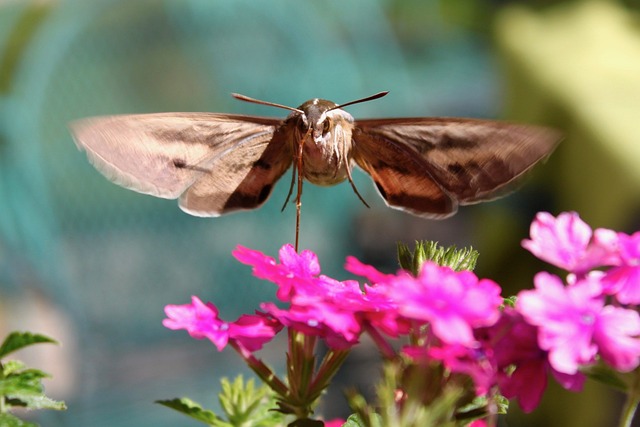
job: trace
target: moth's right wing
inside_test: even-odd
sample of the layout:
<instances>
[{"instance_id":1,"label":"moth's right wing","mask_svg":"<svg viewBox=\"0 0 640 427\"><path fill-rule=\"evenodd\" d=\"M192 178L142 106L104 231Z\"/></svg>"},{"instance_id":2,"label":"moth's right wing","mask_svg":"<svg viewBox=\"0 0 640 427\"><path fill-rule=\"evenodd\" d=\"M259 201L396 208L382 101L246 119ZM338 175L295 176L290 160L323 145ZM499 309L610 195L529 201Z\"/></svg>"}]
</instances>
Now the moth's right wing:
<instances>
[{"instance_id":1,"label":"moth's right wing","mask_svg":"<svg viewBox=\"0 0 640 427\"><path fill-rule=\"evenodd\" d=\"M257 208L267 199L275 183L289 167L292 161L291 147L278 119L226 114L200 113L159 113L153 114L109 116L89 118L74 122L70 125L77 147L85 151L90 162L104 175L113 182L129 189L159 197L173 199L180 197L180 207L188 213L199 216L216 216L236 210Z\"/></svg>"}]
</instances>

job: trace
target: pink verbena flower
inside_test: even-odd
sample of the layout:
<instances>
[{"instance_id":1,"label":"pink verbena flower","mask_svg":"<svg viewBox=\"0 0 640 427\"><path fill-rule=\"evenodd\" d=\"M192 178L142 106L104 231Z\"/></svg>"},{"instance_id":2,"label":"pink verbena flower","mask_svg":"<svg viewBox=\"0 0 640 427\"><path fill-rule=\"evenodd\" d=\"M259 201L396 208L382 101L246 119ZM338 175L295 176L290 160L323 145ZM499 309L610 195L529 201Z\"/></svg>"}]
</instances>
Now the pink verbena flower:
<instances>
[{"instance_id":1,"label":"pink verbena flower","mask_svg":"<svg viewBox=\"0 0 640 427\"><path fill-rule=\"evenodd\" d=\"M358 342L361 331L361 324L357 315L358 311L367 306L357 282L353 281L340 282L327 278L321 281L317 281L314 288L298 287L291 299L291 306L286 309L281 309L271 303L262 303L261 308L276 318L286 326L309 335L319 336L323 338L332 349L345 349Z\"/></svg>"},{"instance_id":2,"label":"pink verbena flower","mask_svg":"<svg viewBox=\"0 0 640 427\"><path fill-rule=\"evenodd\" d=\"M436 337L448 344L459 344L471 347L475 344L473 328L492 325L499 317L499 307L503 301L500 295L501 289L495 282L485 279L480 280L470 271L456 272L447 267L442 267L429 261L424 263L418 276L414 277L405 273L401 273L388 279L382 291L394 302L398 314L406 319L429 322Z\"/></svg>"},{"instance_id":3,"label":"pink verbena flower","mask_svg":"<svg viewBox=\"0 0 640 427\"><path fill-rule=\"evenodd\" d=\"M383 283L391 279L393 275L383 273L379 271L374 267L363 263L356 258L352 256L346 257L345 270L359 276L364 277L369 280L371 284Z\"/></svg>"},{"instance_id":4,"label":"pink verbena flower","mask_svg":"<svg viewBox=\"0 0 640 427\"><path fill-rule=\"evenodd\" d=\"M581 366L593 363L597 354L606 362L617 369L627 371L637 366L640 359L640 342L637 337L640 333L640 317L637 312L617 307L605 306L601 282L590 277L565 287L558 277L542 271L536 275L534 279L536 290L520 291L516 307L528 322L538 327L538 341L540 348L549 352L549 364L560 373L575 374Z\"/></svg>"},{"instance_id":5,"label":"pink verbena flower","mask_svg":"<svg viewBox=\"0 0 640 427\"><path fill-rule=\"evenodd\" d=\"M530 230L530 239L522 240L522 246L542 260L576 274L582 274L593 268L608 265L614 265L618 262L616 233L611 230L597 229L594 233L589 225L582 221L576 212L564 212L555 217L546 212L539 212L532 223Z\"/></svg>"},{"instance_id":6,"label":"pink verbena flower","mask_svg":"<svg viewBox=\"0 0 640 427\"><path fill-rule=\"evenodd\" d=\"M605 291L607 294L614 295L619 302L623 304L636 305L640 304L640 232L637 232L632 235L628 235L624 233L618 233L618 243L620 254L620 265L606 272L603 282L605 286Z\"/></svg>"},{"instance_id":7,"label":"pink verbena flower","mask_svg":"<svg viewBox=\"0 0 640 427\"><path fill-rule=\"evenodd\" d=\"M309 250L297 254L291 245L284 245L279 252L280 263L260 252L238 246L233 255L242 262L253 266L255 275L273 282L279 286L278 298L291 304L288 308L281 308L271 303L264 303L260 306L286 326L309 335L319 336L326 340L330 347L344 349L358 342L361 331L361 317L358 313L369 311L373 304L371 300L364 295L358 283L354 281L346 281L342 282L320 274L320 266L316 255Z\"/></svg>"},{"instance_id":8,"label":"pink verbena flower","mask_svg":"<svg viewBox=\"0 0 640 427\"><path fill-rule=\"evenodd\" d=\"M282 301L289 301L293 293L293 288L306 283L312 283L317 279L320 272L320 267L317 256L311 251L305 250L298 254L291 244L286 244L280 249L279 253L280 265L271 257L264 255L262 252L239 246L231 253L241 262L253 266L253 272L256 277L268 280L278 285L277 297Z\"/></svg>"},{"instance_id":9,"label":"pink verbena flower","mask_svg":"<svg viewBox=\"0 0 640 427\"><path fill-rule=\"evenodd\" d=\"M578 373L571 375L560 373L551 367L547 358L547 352L539 348L537 339L538 331L536 327L525 322L521 314L507 306L502 313L500 320L494 325L488 328L484 328L484 339L480 339L484 346L492 346L498 372L497 380L501 393L509 399L516 399L524 412L528 413L534 410L539 404L547 385L547 373L551 373L564 388L574 391L580 391L586 378L583 374Z\"/></svg>"},{"instance_id":10,"label":"pink verbena flower","mask_svg":"<svg viewBox=\"0 0 640 427\"><path fill-rule=\"evenodd\" d=\"M249 351L256 351L273 338L282 327L279 323L261 313L254 315L243 315L235 322L226 322L218 318L218 311L214 304L210 303L205 304L197 297L193 295L191 304L179 305L167 305L164 310L168 318L163 320L163 325L171 330L185 329L193 337L197 339L208 338L221 352L230 340Z\"/></svg>"},{"instance_id":11,"label":"pink verbena flower","mask_svg":"<svg viewBox=\"0 0 640 427\"><path fill-rule=\"evenodd\" d=\"M415 360L419 358L420 352L426 355L425 359L440 360L446 368L455 373L464 374L468 375L473 381L477 395L482 396L486 395L496 382L497 369L491 348L479 346L475 348L471 348L458 344L449 345L445 344L443 346L422 349L414 347L410 347L403 349L403 353L410 356Z\"/></svg>"}]
</instances>

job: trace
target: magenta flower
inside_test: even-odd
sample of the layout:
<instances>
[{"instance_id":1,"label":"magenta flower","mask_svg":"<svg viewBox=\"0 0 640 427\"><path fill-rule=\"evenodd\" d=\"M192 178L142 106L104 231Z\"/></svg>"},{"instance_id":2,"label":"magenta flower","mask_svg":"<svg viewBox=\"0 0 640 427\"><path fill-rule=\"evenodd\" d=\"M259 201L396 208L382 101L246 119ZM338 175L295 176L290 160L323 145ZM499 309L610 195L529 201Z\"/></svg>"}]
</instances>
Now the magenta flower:
<instances>
[{"instance_id":1,"label":"magenta flower","mask_svg":"<svg viewBox=\"0 0 640 427\"><path fill-rule=\"evenodd\" d=\"M558 372L572 375L577 373L580 367L594 362L598 353L606 363L620 370L629 370L636 366L640 358L640 342L637 337L640 332L640 319L637 312L621 308L605 307L601 281L588 277L566 288L558 277L544 272L536 274L534 281L536 289L519 293L517 304L517 309L529 323L538 327L538 342L541 349L548 351L549 363Z\"/></svg>"},{"instance_id":2,"label":"magenta flower","mask_svg":"<svg viewBox=\"0 0 640 427\"><path fill-rule=\"evenodd\" d=\"M345 270L359 276L364 277L372 284L382 283L386 282L394 276L392 275L383 273L379 271L374 267L363 263L356 258L352 256L348 256L346 259Z\"/></svg>"},{"instance_id":3,"label":"magenta flower","mask_svg":"<svg viewBox=\"0 0 640 427\"><path fill-rule=\"evenodd\" d=\"M521 314L508 307L502 313L500 320L494 325L485 329L484 334L483 345L492 347L494 353L495 361L498 371L497 379L501 394L510 399L516 399L524 412L528 413L534 410L539 404L547 385L547 374L551 373L564 388L574 391L580 391L586 378L583 374L579 373L571 375L560 373L552 368L547 359L547 352L539 349L537 337L538 333L537 328L525 322Z\"/></svg>"},{"instance_id":4,"label":"magenta flower","mask_svg":"<svg viewBox=\"0 0 640 427\"><path fill-rule=\"evenodd\" d=\"M411 357L415 360L419 360L422 352L424 359L438 360L442 362L446 368L455 373L464 374L468 375L473 381L477 395L482 396L486 395L496 383L497 371L492 349L488 347L469 348L458 344L453 344L440 347L424 348L410 347L403 349L403 353Z\"/></svg>"},{"instance_id":5,"label":"magenta flower","mask_svg":"<svg viewBox=\"0 0 640 427\"><path fill-rule=\"evenodd\" d=\"M603 280L606 294L614 295L619 302L623 304L636 305L640 304L640 232L637 232L632 235L621 233L617 234L620 254L620 265L609 270L606 274Z\"/></svg>"},{"instance_id":6,"label":"magenta flower","mask_svg":"<svg viewBox=\"0 0 640 427\"><path fill-rule=\"evenodd\" d=\"M171 330L185 329L194 338L199 339L208 338L221 352L230 340L248 351L256 351L273 338L282 327L279 323L259 313L255 315L243 315L235 322L229 323L218 318L218 309L211 303L204 304L198 297L192 296L192 304L178 305L167 305L164 310L168 318L163 320L163 325Z\"/></svg>"},{"instance_id":7,"label":"magenta flower","mask_svg":"<svg viewBox=\"0 0 640 427\"><path fill-rule=\"evenodd\" d=\"M485 279L480 280L470 271L456 272L449 268L439 266L432 262L425 262L417 278L405 273L401 273L388 279L383 290L396 306L397 313L408 320L416 320L430 323L433 332L439 339L448 344L458 344L470 347L474 346L473 328L492 325L499 317L499 306L503 303L500 295L501 289L495 282Z\"/></svg>"},{"instance_id":8,"label":"magenta flower","mask_svg":"<svg viewBox=\"0 0 640 427\"><path fill-rule=\"evenodd\" d=\"M303 285L305 283L314 283L318 278L320 271L320 266L316 255L312 252L308 250L303 251L298 255L292 245L288 244L282 247L279 252L280 264L277 264L274 259L258 251L239 246L231 253L241 262L253 266L253 272L256 277L268 280L278 285L277 297L282 301L289 301L294 291L293 288Z\"/></svg>"},{"instance_id":9,"label":"magenta flower","mask_svg":"<svg viewBox=\"0 0 640 427\"><path fill-rule=\"evenodd\" d=\"M530 230L530 239L522 240L522 246L542 260L576 274L582 274L593 268L606 265L614 265L618 262L616 233L606 229L599 229L593 232L589 225L582 221L576 212L568 212L562 213L555 217L546 212L539 212L532 223Z\"/></svg>"},{"instance_id":10,"label":"magenta flower","mask_svg":"<svg viewBox=\"0 0 640 427\"><path fill-rule=\"evenodd\" d=\"M358 313L369 311L372 303L362 292L358 283L354 281L339 281L320 274L320 267L316 255L310 251L304 251L298 255L291 245L284 245L280 251L280 265L273 259L259 252L240 247L233 254L242 262L253 266L255 275L273 282L279 286L278 298L291 304L289 308L281 308L271 303L262 303L261 308L286 326L309 335L318 336L326 340L329 346L335 349L345 349L358 342L361 331L361 317Z\"/></svg>"}]
</instances>

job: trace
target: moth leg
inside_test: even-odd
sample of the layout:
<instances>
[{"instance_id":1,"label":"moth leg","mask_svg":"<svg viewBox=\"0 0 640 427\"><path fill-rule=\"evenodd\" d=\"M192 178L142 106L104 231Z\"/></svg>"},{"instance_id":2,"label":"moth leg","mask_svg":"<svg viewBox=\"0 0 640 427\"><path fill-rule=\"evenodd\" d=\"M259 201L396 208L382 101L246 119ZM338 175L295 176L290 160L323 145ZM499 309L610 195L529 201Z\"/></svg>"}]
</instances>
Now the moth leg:
<instances>
[{"instance_id":1,"label":"moth leg","mask_svg":"<svg viewBox=\"0 0 640 427\"><path fill-rule=\"evenodd\" d=\"M347 165L346 169L347 173L347 177L350 184L354 192L362 203L368 208L370 208L370 207L363 197L359 192L352 178L351 172L351 168Z\"/></svg>"},{"instance_id":2,"label":"moth leg","mask_svg":"<svg viewBox=\"0 0 640 427\"><path fill-rule=\"evenodd\" d=\"M289 201L292 194L293 190L296 180L296 176L297 166L296 162L293 163L291 179L289 190L283 205L281 209L281 213L285 209Z\"/></svg>"}]
</instances>

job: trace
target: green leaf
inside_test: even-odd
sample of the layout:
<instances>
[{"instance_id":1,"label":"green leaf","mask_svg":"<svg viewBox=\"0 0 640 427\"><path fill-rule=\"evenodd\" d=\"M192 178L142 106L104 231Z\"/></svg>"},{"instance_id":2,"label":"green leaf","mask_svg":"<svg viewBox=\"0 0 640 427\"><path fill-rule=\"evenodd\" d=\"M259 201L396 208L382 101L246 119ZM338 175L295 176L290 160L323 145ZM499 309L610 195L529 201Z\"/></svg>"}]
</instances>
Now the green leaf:
<instances>
[{"instance_id":1,"label":"green leaf","mask_svg":"<svg viewBox=\"0 0 640 427\"><path fill-rule=\"evenodd\" d=\"M275 411L278 406L276 402L276 398L275 394L268 386L264 385L256 388L254 379L250 379L245 382L242 375L238 375L232 383L226 378L221 378L222 391L219 395L219 401L230 423L235 426L257 427L280 426L285 425L284 421L285 417L282 413Z\"/></svg>"},{"instance_id":2,"label":"green leaf","mask_svg":"<svg viewBox=\"0 0 640 427\"><path fill-rule=\"evenodd\" d=\"M35 396L43 393L43 388L41 379L49 376L41 371L34 369L28 369L26 370L13 372L4 378L0 379L0 395L5 396L9 395L14 396Z\"/></svg>"},{"instance_id":3,"label":"green leaf","mask_svg":"<svg viewBox=\"0 0 640 427\"><path fill-rule=\"evenodd\" d=\"M47 397L42 394L38 395L26 395L9 395L7 401L8 404L14 407L17 406L24 407L27 409L39 409L62 410L67 410L66 404L62 401L57 401Z\"/></svg>"},{"instance_id":4,"label":"green leaf","mask_svg":"<svg viewBox=\"0 0 640 427\"><path fill-rule=\"evenodd\" d=\"M26 367L26 365L22 362L18 360L9 360L2 363L2 377L6 377L16 372L23 371Z\"/></svg>"},{"instance_id":5,"label":"green leaf","mask_svg":"<svg viewBox=\"0 0 640 427\"><path fill-rule=\"evenodd\" d=\"M619 373L610 367L601 363L587 368L582 371L589 378L626 393L629 388L628 384L621 378Z\"/></svg>"},{"instance_id":6,"label":"green leaf","mask_svg":"<svg viewBox=\"0 0 640 427\"><path fill-rule=\"evenodd\" d=\"M4 341L0 347L0 359L11 353L20 349L34 344L43 343L56 343L58 342L46 336L39 334L33 334L29 332L12 332Z\"/></svg>"},{"instance_id":7,"label":"green leaf","mask_svg":"<svg viewBox=\"0 0 640 427\"><path fill-rule=\"evenodd\" d=\"M369 413L370 421L368 426L357 414L350 415L342 427L377 427L382 426L382 418L379 414L375 413Z\"/></svg>"},{"instance_id":8,"label":"green leaf","mask_svg":"<svg viewBox=\"0 0 640 427\"><path fill-rule=\"evenodd\" d=\"M0 426L5 427L38 427L38 425L36 424L23 421L11 414L7 413L0 413Z\"/></svg>"},{"instance_id":9,"label":"green leaf","mask_svg":"<svg viewBox=\"0 0 640 427\"><path fill-rule=\"evenodd\" d=\"M187 398L176 398L169 400L158 400L157 403L175 410L184 414L196 420L209 425L224 425L226 424L211 411L203 409L201 405Z\"/></svg>"}]
</instances>

